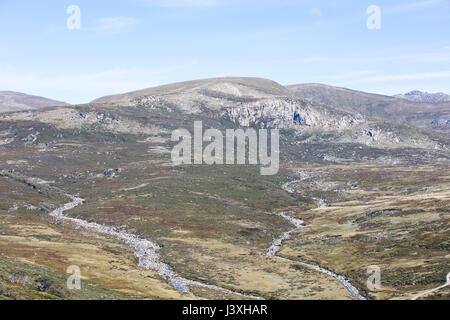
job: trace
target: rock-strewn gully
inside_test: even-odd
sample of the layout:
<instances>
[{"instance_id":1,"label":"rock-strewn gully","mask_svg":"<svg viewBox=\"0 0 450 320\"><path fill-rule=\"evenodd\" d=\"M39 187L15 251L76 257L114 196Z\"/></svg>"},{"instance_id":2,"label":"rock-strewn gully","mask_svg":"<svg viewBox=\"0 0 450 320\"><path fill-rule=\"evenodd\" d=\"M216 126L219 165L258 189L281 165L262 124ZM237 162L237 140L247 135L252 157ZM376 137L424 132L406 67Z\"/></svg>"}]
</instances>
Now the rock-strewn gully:
<instances>
[{"instance_id":1,"label":"rock-strewn gully","mask_svg":"<svg viewBox=\"0 0 450 320\"><path fill-rule=\"evenodd\" d=\"M271 247L268 250L267 255L273 257L277 257L277 253L279 252L284 241L290 238L291 234L295 232L299 232L304 226L304 221L289 216L286 212L276 213L285 219L295 226L295 229L289 231L285 233L279 238L274 240ZM345 286L350 293L360 300L367 300L359 292L346 278L342 276L332 272L326 269L315 265L302 262L294 261L310 269L323 273L336 279L343 285ZM290 188L290 184L286 184L281 188L290 194L296 192Z\"/></svg>"},{"instance_id":2,"label":"rock-strewn gully","mask_svg":"<svg viewBox=\"0 0 450 320\"><path fill-rule=\"evenodd\" d=\"M250 296L235 292L228 289L183 278L177 275L169 265L163 262L157 252L160 248L157 244L145 239L140 238L136 235L119 230L113 227L105 226L97 223L89 222L76 218L65 216L64 212L72 209L84 203L84 199L70 195L66 195L73 201L54 210L50 215L59 221L72 224L80 228L98 233L109 235L119 240L123 241L128 245L135 248L135 255L139 260L139 266L155 272L159 275L179 291L192 294L189 287L194 286L201 287L230 294L239 296L250 299L261 299L260 297Z\"/></svg>"}]
</instances>

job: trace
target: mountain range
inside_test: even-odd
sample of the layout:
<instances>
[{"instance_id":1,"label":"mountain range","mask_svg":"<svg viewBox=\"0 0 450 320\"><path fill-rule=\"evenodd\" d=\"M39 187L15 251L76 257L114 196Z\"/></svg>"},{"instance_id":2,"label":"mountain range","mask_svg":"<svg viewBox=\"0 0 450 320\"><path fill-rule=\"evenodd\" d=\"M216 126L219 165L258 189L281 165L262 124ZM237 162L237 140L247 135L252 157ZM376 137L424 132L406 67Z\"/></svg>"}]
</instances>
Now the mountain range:
<instances>
[{"instance_id":1,"label":"mountain range","mask_svg":"<svg viewBox=\"0 0 450 320\"><path fill-rule=\"evenodd\" d=\"M255 78L218 78L184 82L100 98L86 104L68 105L53 102L41 107L33 101L18 108L4 105L0 117L0 299L364 299L411 299L420 294L432 299L449 298L448 287L427 293L443 285L448 271L448 232L450 205L449 170L449 107L447 103L414 102L404 99L315 84L284 86L270 80ZM179 165L171 162L172 133L180 127L192 132L195 121L202 121L204 129L280 128L280 171L274 176L262 176L256 165ZM368 269L376 265L382 273L382 285L376 291L367 286ZM82 290L67 290L67 271L79 269L82 276Z\"/></svg>"},{"instance_id":2,"label":"mountain range","mask_svg":"<svg viewBox=\"0 0 450 320\"><path fill-rule=\"evenodd\" d=\"M321 84L303 84L283 86L271 80L255 78L217 78L177 83L121 94L103 97L96 99L91 103L135 105L140 104L157 104L159 100L167 104L171 104L189 113L196 113L201 111L201 104L207 105L209 109L217 110L236 106L236 104L263 102L269 104L277 100L285 108L290 109L289 100L294 104L300 101L319 104L336 111L349 113L354 115L395 121L408 125L440 131L447 131L450 125L450 96L442 93L429 94L417 90L394 96L379 95ZM67 103L21 93L6 91L1 91L0 96L0 112L6 112L38 109L53 106L67 106Z\"/></svg>"}]
</instances>

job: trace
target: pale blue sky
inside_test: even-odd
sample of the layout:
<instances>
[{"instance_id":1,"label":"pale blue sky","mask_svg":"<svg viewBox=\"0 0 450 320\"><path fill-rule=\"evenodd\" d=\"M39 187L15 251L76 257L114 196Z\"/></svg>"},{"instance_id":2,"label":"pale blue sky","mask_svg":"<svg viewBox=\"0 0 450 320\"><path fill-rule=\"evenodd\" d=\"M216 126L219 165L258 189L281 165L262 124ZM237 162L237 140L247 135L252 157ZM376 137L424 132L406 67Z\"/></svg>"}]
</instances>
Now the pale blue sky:
<instances>
[{"instance_id":1,"label":"pale blue sky","mask_svg":"<svg viewBox=\"0 0 450 320\"><path fill-rule=\"evenodd\" d=\"M353 0L318 1L296 0L103 0L0 0L0 90L11 90L40 95L73 103L83 103L104 95L124 92L172 82L220 76L251 76L269 78L283 84L319 82L372 92L394 94L417 89L433 92L438 91L450 93L450 0ZM381 30L369 30L365 24L369 16L366 11L369 5L378 5L382 11ZM69 5L78 5L81 10L81 30L68 30L66 26L68 15L65 11Z\"/></svg>"}]
</instances>

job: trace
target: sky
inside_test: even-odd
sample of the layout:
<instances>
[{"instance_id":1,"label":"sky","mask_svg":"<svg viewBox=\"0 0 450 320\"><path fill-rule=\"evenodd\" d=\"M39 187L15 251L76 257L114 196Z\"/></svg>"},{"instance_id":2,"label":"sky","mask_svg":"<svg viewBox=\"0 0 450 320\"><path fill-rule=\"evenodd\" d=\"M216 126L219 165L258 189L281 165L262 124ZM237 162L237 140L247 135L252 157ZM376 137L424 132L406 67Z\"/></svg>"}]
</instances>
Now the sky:
<instances>
[{"instance_id":1,"label":"sky","mask_svg":"<svg viewBox=\"0 0 450 320\"><path fill-rule=\"evenodd\" d=\"M444 92L450 95L450 0L210 0L0 0L0 90L12 90L42 96L75 104L88 102L101 96L126 92L174 82L216 77L239 76L268 78L284 85L302 83L322 83L370 92L392 95L417 89L430 92ZM68 8L76 5L80 11L79 20ZM379 9L380 16L372 16L378 12L367 9L374 6Z\"/></svg>"}]
</instances>

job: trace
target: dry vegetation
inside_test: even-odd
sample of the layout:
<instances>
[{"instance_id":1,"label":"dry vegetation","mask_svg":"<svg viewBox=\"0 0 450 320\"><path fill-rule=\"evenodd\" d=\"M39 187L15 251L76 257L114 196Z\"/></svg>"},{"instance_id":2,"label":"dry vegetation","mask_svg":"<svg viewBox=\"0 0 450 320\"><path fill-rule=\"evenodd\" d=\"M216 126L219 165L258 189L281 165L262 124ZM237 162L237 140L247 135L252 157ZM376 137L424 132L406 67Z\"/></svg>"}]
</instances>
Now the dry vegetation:
<instances>
[{"instance_id":1,"label":"dry vegetation","mask_svg":"<svg viewBox=\"0 0 450 320\"><path fill-rule=\"evenodd\" d=\"M186 92L201 112L197 114L177 110L173 101L167 105L134 105L116 106L110 103L2 114L0 120L0 299L163 299L212 298L243 299L240 295L192 286L193 296L178 291L154 272L139 267L132 248L113 238L57 223L47 213L69 201L65 194L79 195L87 202L65 214L123 229L159 244L161 258L182 277L249 295L272 299L355 299L342 284L332 277L305 267L301 262L313 263L345 276L366 297L374 299L409 299L417 294L442 285L449 270L449 232L450 180L448 167L449 155L445 148L427 149L408 146L408 138L397 148L359 143L350 137L356 132L324 132L286 129L281 131L282 168L278 176L259 176L259 168L254 166L173 166L170 160L170 132L181 127L191 128L195 120L203 120L204 127L223 129L238 126L205 107L207 101L237 103L229 95L236 95L249 104L243 83L213 84L222 94L201 91L209 97L204 101L194 101L192 87ZM285 211L305 221L305 227L284 243L278 257L267 257L267 251L274 240L294 226L275 213ZM83 278L83 290L73 292L65 287L69 265L80 265ZM403 128L394 131L405 137L426 137L442 146L448 146L448 138L439 134ZM366 267L377 264L381 269L382 288L377 292L368 292ZM248 85L255 98L284 94L284 90L272 83L264 91L257 87L262 84L255 80ZM444 289L423 298L448 299L448 290ZM172 99L184 88L181 84L168 88ZM292 193L282 188L288 182ZM204 90L205 82L194 84ZM128 101L134 95L119 97ZM381 130L390 123L380 123Z\"/></svg>"}]
</instances>

